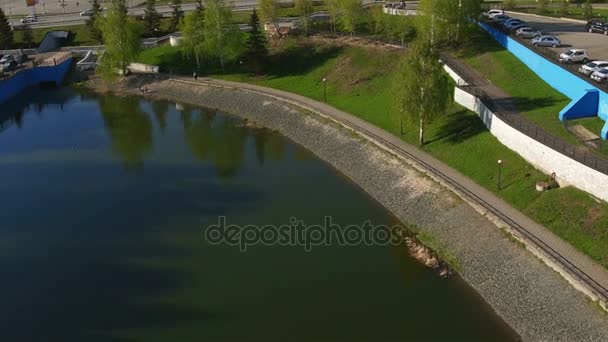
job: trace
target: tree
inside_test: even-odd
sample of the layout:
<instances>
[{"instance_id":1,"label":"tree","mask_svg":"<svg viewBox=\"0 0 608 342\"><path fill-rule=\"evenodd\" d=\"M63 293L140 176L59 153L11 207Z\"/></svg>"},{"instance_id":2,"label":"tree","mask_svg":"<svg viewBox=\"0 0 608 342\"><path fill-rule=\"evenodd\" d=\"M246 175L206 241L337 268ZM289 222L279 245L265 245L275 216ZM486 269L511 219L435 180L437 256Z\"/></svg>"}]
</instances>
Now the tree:
<instances>
[{"instance_id":1,"label":"tree","mask_svg":"<svg viewBox=\"0 0 608 342\"><path fill-rule=\"evenodd\" d=\"M170 21L169 28L170 32L175 32L179 29L180 22L184 14L184 13L181 6L182 4L182 0L174 0L173 2L172 9L173 7L172 16Z\"/></svg>"},{"instance_id":2,"label":"tree","mask_svg":"<svg viewBox=\"0 0 608 342\"><path fill-rule=\"evenodd\" d=\"M30 25L26 24L24 25L23 25L21 29L22 33L22 43L23 47L27 48L31 48L32 47L34 43L34 39L32 30Z\"/></svg>"},{"instance_id":3,"label":"tree","mask_svg":"<svg viewBox=\"0 0 608 342\"><path fill-rule=\"evenodd\" d=\"M339 7L340 13L340 21L341 27L344 31L349 33L354 34L361 17L363 8L362 5L361 0L338 0Z\"/></svg>"},{"instance_id":4,"label":"tree","mask_svg":"<svg viewBox=\"0 0 608 342\"><path fill-rule=\"evenodd\" d=\"M471 35L466 34L473 26L469 18L475 18L481 11L482 0L455 0L451 1L437 0L422 0L419 7L422 14L419 18L421 28L420 31L429 42L434 46L443 44L456 45L460 44Z\"/></svg>"},{"instance_id":5,"label":"tree","mask_svg":"<svg viewBox=\"0 0 608 342\"><path fill-rule=\"evenodd\" d=\"M375 5L370 8L370 14L371 20L369 21L370 25L370 28L374 35L375 36L377 36L380 32L386 20L385 19L386 15L383 10L383 6L381 5Z\"/></svg>"},{"instance_id":6,"label":"tree","mask_svg":"<svg viewBox=\"0 0 608 342\"><path fill-rule=\"evenodd\" d=\"M400 126L403 119L419 126L419 142L421 146L425 143L424 134L425 126L447 110L452 98L452 92L449 80L442 67L436 49L432 49L429 42L419 41L412 50L407 53L399 66L398 74L394 86L393 104L395 112L399 114Z\"/></svg>"},{"instance_id":7,"label":"tree","mask_svg":"<svg viewBox=\"0 0 608 342\"><path fill-rule=\"evenodd\" d=\"M587 0L584 5L583 12L584 17L588 19L592 18L593 16L593 8L591 0Z\"/></svg>"},{"instance_id":8,"label":"tree","mask_svg":"<svg viewBox=\"0 0 608 342\"><path fill-rule=\"evenodd\" d=\"M254 7L250 17L250 22L251 30L249 33L246 44L247 48L247 60L253 68L257 76L260 72L261 66L268 55L268 51L266 47L266 41L264 33L261 31L260 22L256 11Z\"/></svg>"},{"instance_id":9,"label":"tree","mask_svg":"<svg viewBox=\"0 0 608 342\"><path fill-rule=\"evenodd\" d=\"M86 24L89 30L91 36L96 42L100 43L104 42L100 28L100 24L98 22L100 18L103 18L101 12L102 14L102 8L98 0L91 0L91 8L92 12L90 17L87 19Z\"/></svg>"},{"instance_id":10,"label":"tree","mask_svg":"<svg viewBox=\"0 0 608 342\"><path fill-rule=\"evenodd\" d=\"M506 0L503 2L503 6L505 10L510 10L514 9L515 5L515 4L514 0Z\"/></svg>"},{"instance_id":11,"label":"tree","mask_svg":"<svg viewBox=\"0 0 608 342\"><path fill-rule=\"evenodd\" d=\"M99 70L106 78L111 78L114 74L117 69L126 76L128 65L135 60L138 55L141 48L140 33L139 25L133 19L128 17L126 9L126 0L114 0L105 18L101 18L100 27L105 45L105 51L100 61Z\"/></svg>"},{"instance_id":12,"label":"tree","mask_svg":"<svg viewBox=\"0 0 608 342\"><path fill-rule=\"evenodd\" d=\"M545 13L547 9L547 0L538 0L538 11L541 13Z\"/></svg>"},{"instance_id":13,"label":"tree","mask_svg":"<svg viewBox=\"0 0 608 342\"><path fill-rule=\"evenodd\" d=\"M10 49L13 43L13 31L2 9L0 7L0 50Z\"/></svg>"},{"instance_id":14,"label":"tree","mask_svg":"<svg viewBox=\"0 0 608 342\"><path fill-rule=\"evenodd\" d=\"M183 39L181 45L183 54L189 57L194 56L197 66L198 71L200 68L200 58L204 51L204 9L196 10L187 14L184 19L181 25L181 30Z\"/></svg>"},{"instance_id":15,"label":"tree","mask_svg":"<svg viewBox=\"0 0 608 342\"><path fill-rule=\"evenodd\" d=\"M278 12L279 8L279 0L260 0L259 4L260 14L261 18L266 22L270 22L273 26L278 36L281 37L281 34L279 30L278 18L279 18Z\"/></svg>"},{"instance_id":16,"label":"tree","mask_svg":"<svg viewBox=\"0 0 608 342\"><path fill-rule=\"evenodd\" d=\"M237 25L233 22L231 10L225 6L222 0L207 0L204 15L204 21L203 30L205 39L203 44L205 52L208 56L218 58L223 71L225 63L236 59L242 52L243 35Z\"/></svg>"},{"instance_id":17,"label":"tree","mask_svg":"<svg viewBox=\"0 0 608 342\"><path fill-rule=\"evenodd\" d=\"M327 11L330 18L330 28L333 33L337 32L336 31L336 26L338 15L340 10L339 1L341 0L326 0L327 7Z\"/></svg>"},{"instance_id":18,"label":"tree","mask_svg":"<svg viewBox=\"0 0 608 342\"><path fill-rule=\"evenodd\" d=\"M146 6L144 10L144 31L146 35L151 36L158 36L160 32L161 17L156 9L156 0L146 0Z\"/></svg>"},{"instance_id":19,"label":"tree","mask_svg":"<svg viewBox=\"0 0 608 342\"><path fill-rule=\"evenodd\" d=\"M298 12L301 28L306 35L308 32L309 20L308 16L313 12L313 5L312 0L295 0L295 7L297 14Z\"/></svg>"},{"instance_id":20,"label":"tree","mask_svg":"<svg viewBox=\"0 0 608 342\"><path fill-rule=\"evenodd\" d=\"M569 13L569 0L562 0L562 2L560 8L560 15L563 16L567 16Z\"/></svg>"},{"instance_id":21,"label":"tree","mask_svg":"<svg viewBox=\"0 0 608 342\"><path fill-rule=\"evenodd\" d=\"M195 10L198 14L202 15L204 11L204 6L202 0L197 0L196 3L197 4Z\"/></svg>"}]
</instances>

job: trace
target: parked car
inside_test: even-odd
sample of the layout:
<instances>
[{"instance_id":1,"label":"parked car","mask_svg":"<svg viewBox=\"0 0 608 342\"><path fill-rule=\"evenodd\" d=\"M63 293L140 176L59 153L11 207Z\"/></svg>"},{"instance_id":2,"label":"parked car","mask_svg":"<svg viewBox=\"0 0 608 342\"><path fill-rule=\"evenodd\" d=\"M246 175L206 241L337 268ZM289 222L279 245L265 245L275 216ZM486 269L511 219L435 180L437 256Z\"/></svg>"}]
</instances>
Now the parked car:
<instances>
[{"instance_id":1,"label":"parked car","mask_svg":"<svg viewBox=\"0 0 608 342\"><path fill-rule=\"evenodd\" d=\"M20 54L13 56L13 57L16 63L21 64L27 61L28 60L28 56L25 54Z\"/></svg>"},{"instance_id":2,"label":"parked car","mask_svg":"<svg viewBox=\"0 0 608 342\"><path fill-rule=\"evenodd\" d=\"M21 23L24 24L36 22L38 21L37 17L34 15L28 15L20 20Z\"/></svg>"},{"instance_id":3,"label":"parked car","mask_svg":"<svg viewBox=\"0 0 608 342\"><path fill-rule=\"evenodd\" d=\"M587 50L583 49L571 49L564 52L559 55L559 61L563 63L581 63L581 62L585 64L589 62L589 58Z\"/></svg>"},{"instance_id":4,"label":"parked car","mask_svg":"<svg viewBox=\"0 0 608 342\"><path fill-rule=\"evenodd\" d=\"M91 9L87 10L86 10L80 13L80 16L87 17L89 17L93 15L93 10Z\"/></svg>"},{"instance_id":5,"label":"parked car","mask_svg":"<svg viewBox=\"0 0 608 342\"><path fill-rule=\"evenodd\" d=\"M17 65L17 63L13 60L9 60L11 61L3 62L5 63L0 62L0 71L4 72L8 72L16 69Z\"/></svg>"},{"instance_id":6,"label":"parked car","mask_svg":"<svg viewBox=\"0 0 608 342\"><path fill-rule=\"evenodd\" d=\"M519 29L523 27L527 27L527 24L523 22L519 22L521 23L516 23L508 26L508 29L513 32L515 32Z\"/></svg>"},{"instance_id":7,"label":"parked car","mask_svg":"<svg viewBox=\"0 0 608 342\"><path fill-rule=\"evenodd\" d=\"M531 41L532 45L537 46L553 47L554 48L561 46L561 42L557 37L545 35L535 38Z\"/></svg>"},{"instance_id":8,"label":"parked car","mask_svg":"<svg viewBox=\"0 0 608 342\"><path fill-rule=\"evenodd\" d=\"M503 15L504 13L504 11L499 9L493 9L483 13L485 17L491 18L497 15Z\"/></svg>"},{"instance_id":9,"label":"parked car","mask_svg":"<svg viewBox=\"0 0 608 342\"><path fill-rule=\"evenodd\" d=\"M584 64L580 67L578 71L583 74L588 76L601 69L608 67L608 61L595 61Z\"/></svg>"},{"instance_id":10,"label":"parked car","mask_svg":"<svg viewBox=\"0 0 608 342\"><path fill-rule=\"evenodd\" d=\"M14 57L11 55L5 55L1 58L0 59L0 64L8 63L9 62L14 61Z\"/></svg>"},{"instance_id":11,"label":"parked car","mask_svg":"<svg viewBox=\"0 0 608 342\"><path fill-rule=\"evenodd\" d=\"M608 23L605 22L601 20L596 19L592 19L587 22L585 27L586 29L589 33L598 32L603 33L608 36Z\"/></svg>"},{"instance_id":12,"label":"parked car","mask_svg":"<svg viewBox=\"0 0 608 342\"><path fill-rule=\"evenodd\" d=\"M543 35L541 31L530 27L521 27L516 31L516 35L523 38L535 38Z\"/></svg>"},{"instance_id":13,"label":"parked car","mask_svg":"<svg viewBox=\"0 0 608 342\"><path fill-rule=\"evenodd\" d=\"M511 18L505 15L496 15L492 17L491 16L491 20L497 23L502 23L507 20Z\"/></svg>"},{"instance_id":14,"label":"parked car","mask_svg":"<svg viewBox=\"0 0 608 342\"><path fill-rule=\"evenodd\" d=\"M591 78L596 81L600 83L602 83L608 80L608 68L603 68L591 74Z\"/></svg>"}]
</instances>

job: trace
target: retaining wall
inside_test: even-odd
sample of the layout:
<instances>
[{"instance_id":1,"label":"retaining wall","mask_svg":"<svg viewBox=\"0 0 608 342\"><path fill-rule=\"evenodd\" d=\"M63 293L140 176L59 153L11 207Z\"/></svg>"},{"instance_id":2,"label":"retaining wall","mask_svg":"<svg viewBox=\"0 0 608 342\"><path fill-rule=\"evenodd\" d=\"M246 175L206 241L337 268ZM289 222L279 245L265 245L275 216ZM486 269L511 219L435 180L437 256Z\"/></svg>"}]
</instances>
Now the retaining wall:
<instances>
[{"instance_id":1,"label":"retaining wall","mask_svg":"<svg viewBox=\"0 0 608 342\"><path fill-rule=\"evenodd\" d=\"M575 75L556 64L546 59L532 50L508 36L502 32L484 23L480 23L480 26L488 32L497 42L514 55L553 88L565 95L575 102L582 101L588 101L589 97L585 97L587 90L597 90L599 93L599 103L591 104L586 104L582 107L598 107L598 116L606 122L608 119L608 94L582 78ZM604 126L601 133L602 138L608 139L608 121Z\"/></svg>"},{"instance_id":2,"label":"retaining wall","mask_svg":"<svg viewBox=\"0 0 608 342\"><path fill-rule=\"evenodd\" d=\"M477 113L488 129L501 143L520 155L527 161L540 170L548 174L555 172L558 182L570 184L603 200L608 202L608 176L584 165L560 153L529 137L523 133L512 127L497 116L482 103L479 99L456 86L454 96L455 101L466 108Z\"/></svg>"},{"instance_id":3,"label":"retaining wall","mask_svg":"<svg viewBox=\"0 0 608 342\"><path fill-rule=\"evenodd\" d=\"M0 82L0 104L19 93L29 86L35 86L44 82L53 82L58 85L60 85L64 78L72 62L72 58L69 58L56 66L43 66L21 71L9 78Z\"/></svg>"}]
</instances>

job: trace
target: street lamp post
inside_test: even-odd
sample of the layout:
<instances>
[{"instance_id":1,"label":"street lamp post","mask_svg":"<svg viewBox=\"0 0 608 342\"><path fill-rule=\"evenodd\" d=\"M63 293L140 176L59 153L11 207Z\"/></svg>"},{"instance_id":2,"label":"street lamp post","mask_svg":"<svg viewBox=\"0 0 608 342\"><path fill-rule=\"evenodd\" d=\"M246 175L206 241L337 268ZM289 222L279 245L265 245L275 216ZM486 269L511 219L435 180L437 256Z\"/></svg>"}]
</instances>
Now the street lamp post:
<instances>
[{"instance_id":1,"label":"street lamp post","mask_svg":"<svg viewBox=\"0 0 608 342\"><path fill-rule=\"evenodd\" d=\"M326 84L327 80L328 79L324 78L321 80L323 81L324 93L324 100L325 104L327 102L326 89Z\"/></svg>"},{"instance_id":2,"label":"street lamp post","mask_svg":"<svg viewBox=\"0 0 608 342\"><path fill-rule=\"evenodd\" d=\"M501 169L503 162L503 161L499 159L497 162L498 166L498 190L501 190Z\"/></svg>"}]
</instances>

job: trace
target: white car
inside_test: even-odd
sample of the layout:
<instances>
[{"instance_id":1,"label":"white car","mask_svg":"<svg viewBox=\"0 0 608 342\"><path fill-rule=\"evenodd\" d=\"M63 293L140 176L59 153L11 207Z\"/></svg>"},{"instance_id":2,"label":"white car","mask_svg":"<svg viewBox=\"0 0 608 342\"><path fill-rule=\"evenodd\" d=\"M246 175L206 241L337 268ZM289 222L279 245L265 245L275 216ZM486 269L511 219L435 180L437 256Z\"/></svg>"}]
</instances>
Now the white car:
<instances>
[{"instance_id":1,"label":"white car","mask_svg":"<svg viewBox=\"0 0 608 342\"><path fill-rule=\"evenodd\" d=\"M578 71L583 74L588 76L601 69L606 68L608 67L608 61L593 61L581 66Z\"/></svg>"},{"instance_id":2,"label":"white car","mask_svg":"<svg viewBox=\"0 0 608 342\"><path fill-rule=\"evenodd\" d=\"M85 17L91 17L93 14L93 10L91 9L87 10L86 10L80 13L80 16Z\"/></svg>"},{"instance_id":3,"label":"white car","mask_svg":"<svg viewBox=\"0 0 608 342\"><path fill-rule=\"evenodd\" d=\"M1 58L0 59L0 64L2 64L14 61L14 57L11 55L7 55L9 54L5 55Z\"/></svg>"},{"instance_id":4,"label":"white car","mask_svg":"<svg viewBox=\"0 0 608 342\"><path fill-rule=\"evenodd\" d=\"M591 78L596 81L600 83L602 83L608 80L608 68L604 68L602 69L601 69L592 73Z\"/></svg>"},{"instance_id":5,"label":"white car","mask_svg":"<svg viewBox=\"0 0 608 342\"><path fill-rule=\"evenodd\" d=\"M504 13L504 11L499 9L493 9L483 13L485 16L491 18L494 16L499 15L503 15Z\"/></svg>"},{"instance_id":6,"label":"white car","mask_svg":"<svg viewBox=\"0 0 608 342\"><path fill-rule=\"evenodd\" d=\"M38 21L37 17L34 15L28 15L20 20L21 23L24 24L36 22Z\"/></svg>"},{"instance_id":7,"label":"white car","mask_svg":"<svg viewBox=\"0 0 608 342\"><path fill-rule=\"evenodd\" d=\"M542 32L539 30L529 27L521 27L523 28L519 28L516 32L516 35L523 38L528 38L528 39L537 37L542 36Z\"/></svg>"},{"instance_id":8,"label":"white car","mask_svg":"<svg viewBox=\"0 0 608 342\"><path fill-rule=\"evenodd\" d=\"M589 62L589 57L586 49L571 49L564 52L559 55L559 62L566 63L579 63L581 62L585 64Z\"/></svg>"}]
</instances>

